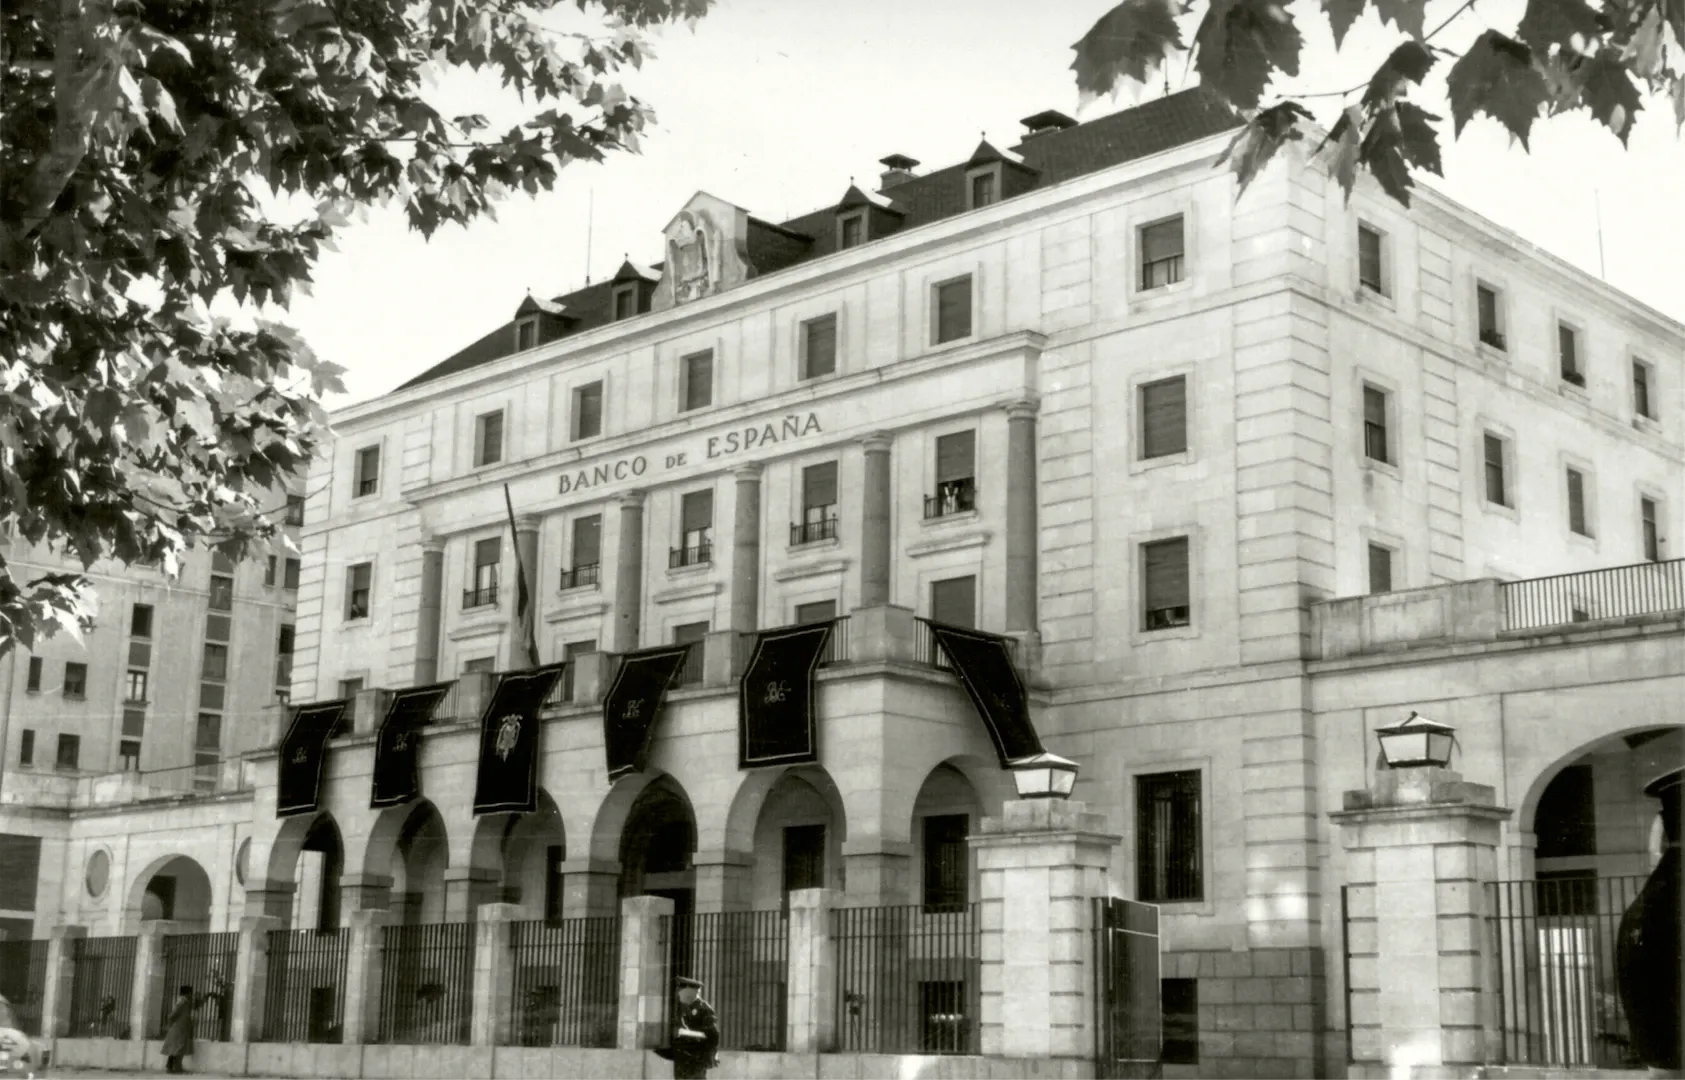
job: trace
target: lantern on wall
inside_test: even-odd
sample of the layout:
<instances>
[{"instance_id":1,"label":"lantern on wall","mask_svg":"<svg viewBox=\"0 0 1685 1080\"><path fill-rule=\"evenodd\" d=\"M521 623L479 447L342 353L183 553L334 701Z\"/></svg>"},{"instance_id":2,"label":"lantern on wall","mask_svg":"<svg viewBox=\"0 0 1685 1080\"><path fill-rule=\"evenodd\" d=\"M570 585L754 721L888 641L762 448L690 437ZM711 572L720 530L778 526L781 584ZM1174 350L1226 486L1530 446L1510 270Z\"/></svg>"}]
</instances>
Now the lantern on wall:
<instances>
[{"instance_id":1,"label":"lantern on wall","mask_svg":"<svg viewBox=\"0 0 1685 1080\"><path fill-rule=\"evenodd\" d=\"M1413 711L1400 723L1380 728L1376 732L1383 759L1389 769L1396 769L1428 766L1443 767L1449 764L1454 738L1455 727L1430 720Z\"/></svg>"},{"instance_id":2,"label":"lantern on wall","mask_svg":"<svg viewBox=\"0 0 1685 1080\"><path fill-rule=\"evenodd\" d=\"M1008 762L1019 797L1024 799L1039 798L1068 798L1072 791L1078 770L1076 762L1046 751Z\"/></svg>"}]
</instances>

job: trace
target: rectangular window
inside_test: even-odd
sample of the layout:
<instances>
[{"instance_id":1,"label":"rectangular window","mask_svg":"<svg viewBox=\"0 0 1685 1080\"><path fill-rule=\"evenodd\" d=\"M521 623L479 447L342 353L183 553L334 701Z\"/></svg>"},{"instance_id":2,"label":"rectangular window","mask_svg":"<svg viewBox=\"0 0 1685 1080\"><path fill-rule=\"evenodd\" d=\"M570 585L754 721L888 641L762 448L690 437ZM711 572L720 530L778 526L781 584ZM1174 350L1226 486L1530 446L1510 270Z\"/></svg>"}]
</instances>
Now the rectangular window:
<instances>
[{"instance_id":1,"label":"rectangular window","mask_svg":"<svg viewBox=\"0 0 1685 1080\"><path fill-rule=\"evenodd\" d=\"M305 501L302 496L287 496L285 519L285 524L292 526L302 526L304 522Z\"/></svg>"},{"instance_id":2,"label":"rectangular window","mask_svg":"<svg viewBox=\"0 0 1685 1080\"><path fill-rule=\"evenodd\" d=\"M1564 381L1583 388L1586 384L1586 379L1579 361L1578 333L1574 328L1564 323L1558 323L1559 358L1561 377Z\"/></svg>"},{"instance_id":3,"label":"rectangular window","mask_svg":"<svg viewBox=\"0 0 1685 1080\"><path fill-rule=\"evenodd\" d=\"M1507 345L1502 323L1502 313L1498 290L1485 284L1476 284L1478 338L1481 343L1499 350L1507 350Z\"/></svg>"},{"instance_id":4,"label":"rectangular window","mask_svg":"<svg viewBox=\"0 0 1685 1080\"><path fill-rule=\"evenodd\" d=\"M147 641L131 641L129 647L128 663L131 667L146 668L150 666L150 662L152 647L151 643Z\"/></svg>"},{"instance_id":5,"label":"rectangular window","mask_svg":"<svg viewBox=\"0 0 1685 1080\"><path fill-rule=\"evenodd\" d=\"M714 375L713 350L704 350L683 357L681 362L683 371L682 410L688 411L711 406Z\"/></svg>"},{"instance_id":6,"label":"rectangular window","mask_svg":"<svg viewBox=\"0 0 1685 1080\"><path fill-rule=\"evenodd\" d=\"M206 643L203 648L203 660L202 677L206 679L226 680L228 647L220 644Z\"/></svg>"},{"instance_id":7,"label":"rectangular window","mask_svg":"<svg viewBox=\"0 0 1685 1080\"><path fill-rule=\"evenodd\" d=\"M559 925L563 917L564 908L565 882L563 867L565 850L562 845L547 845L545 851L544 908L544 920L551 925Z\"/></svg>"},{"instance_id":8,"label":"rectangular window","mask_svg":"<svg viewBox=\"0 0 1685 1080\"><path fill-rule=\"evenodd\" d=\"M799 604L795 608L794 622L799 625L833 621L836 617L836 600L825 600Z\"/></svg>"},{"instance_id":9,"label":"rectangular window","mask_svg":"<svg viewBox=\"0 0 1685 1080\"><path fill-rule=\"evenodd\" d=\"M864 213L855 213L839 218L839 248L846 250L860 245L864 239Z\"/></svg>"},{"instance_id":10,"label":"rectangular window","mask_svg":"<svg viewBox=\"0 0 1685 1080\"><path fill-rule=\"evenodd\" d=\"M372 446L357 450L354 463L354 497L360 498L372 495L378 491L380 456L379 446Z\"/></svg>"},{"instance_id":11,"label":"rectangular window","mask_svg":"<svg viewBox=\"0 0 1685 1080\"><path fill-rule=\"evenodd\" d=\"M938 437L936 441L936 494L926 499L925 518L934 518L975 509L975 431L967 430Z\"/></svg>"},{"instance_id":12,"label":"rectangular window","mask_svg":"<svg viewBox=\"0 0 1685 1080\"><path fill-rule=\"evenodd\" d=\"M567 665L563 672L563 699L570 702L574 700L574 692L576 663L580 657L597 651L597 643L595 639L581 640L564 644L563 658Z\"/></svg>"},{"instance_id":13,"label":"rectangular window","mask_svg":"<svg viewBox=\"0 0 1685 1080\"><path fill-rule=\"evenodd\" d=\"M1141 267L1141 290L1146 291L1183 281L1185 245L1183 216L1178 215L1172 218L1142 227L1139 232Z\"/></svg>"},{"instance_id":14,"label":"rectangular window","mask_svg":"<svg viewBox=\"0 0 1685 1080\"><path fill-rule=\"evenodd\" d=\"M1487 501L1498 505L1509 506L1507 489L1505 463L1505 440L1499 436L1488 433L1483 436L1484 473Z\"/></svg>"},{"instance_id":15,"label":"rectangular window","mask_svg":"<svg viewBox=\"0 0 1685 1080\"><path fill-rule=\"evenodd\" d=\"M802 323L802 349L800 378L810 379L833 374L836 368L837 319L835 314L829 314Z\"/></svg>"},{"instance_id":16,"label":"rectangular window","mask_svg":"<svg viewBox=\"0 0 1685 1080\"><path fill-rule=\"evenodd\" d=\"M1647 497L1639 497L1641 524L1641 542L1643 557L1649 561L1660 561L1658 514L1657 502Z\"/></svg>"},{"instance_id":17,"label":"rectangular window","mask_svg":"<svg viewBox=\"0 0 1685 1080\"><path fill-rule=\"evenodd\" d=\"M144 670L131 669L127 671L125 701L135 703L144 703L149 700L148 693L149 673Z\"/></svg>"},{"instance_id":18,"label":"rectangular window","mask_svg":"<svg viewBox=\"0 0 1685 1080\"><path fill-rule=\"evenodd\" d=\"M1203 869L1201 819L1201 783L1198 769L1137 776L1135 786L1137 818L1137 899L1149 903L1187 902L1203 900Z\"/></svg>"},{"instance_id":19,"label":"rectangular window","mask_svg":"<svg viewBox=\"0 0 1685 1080\"><path fill-rule=\"evenodd\" d=\"M495 657L482 657L466 660L462 666L462 674L467 675L495 672ZM361 680L352 680L360 688ZM342 693L342 697L351 695ZM342 689L346 686L342 682Z\"/></svg>"},{"instance_id":20,"label":"rectangular window","mask_svg":"<svg viewBox=\"0 0 1685 1080\"><path fill-rule=\"evenodd\" d=\"M372 563L358 563L347 568L345 618L349 620L367 618L370 614L372 587Z\"/></svg>"},{"instance_id":21,"label":"rectangular window","mask_svg":"<svg viewBox=\"0 0 1685 1080\"><path fill-rule=\"evenodd\" d=\"M802 496L802 518L793 532L792 541L793 545L836 538L837 508L837 462L831 461L803 468L801 476Z\"/></svg>"},{"instance_id":22,"label":"rectangular window","mask_svg":"<svg viewBox=\"0 0 1685 1080\"><path fill-rule=\"evenodd\" d=\"M299 585L299 578L301 566L300 560L291 557L284 559L283 578L283 585L284 589L297 591Z\"/></svg>"},{"instance_id":23,"label":"rectangular window","mask_svg":"<svg viewBox=\"0 0 1685 1080\"><path fill-rule=\"evenodd\" d=\"M1199 1059L1198 978L1166 978L1161 980L1162 1047L1160 1061L1165 1064L1198 1065Z\"/></svg>"},{"instance_id":24,"label":"rectangular window","mask_svg":"<svg viewBox=\"0 0 1685 1080\"><path fill-rule=\"evenodd\" d=\"M1393 567L1394 551L1382 545L1369 544L1367 548L1368 556L1368 592L1372 594L1389 592L1393 590Z\"/></svg>"},{"instance_id":25,"label":"rectangular window","mask_svg":"<svg viewBox=\"0 0 1685 1080\"><path fill-rule=\"evenodd\" d=\"M503 455L504 429L504 415L502 409L480 415L476 421L475 466L480 467L501 462Z\"/></svg>"},{"instance_id":26,"label":"rectangular window","mask_svg":"<svg viewBox=\"0 0 1685 1080\"><path fill-rule=\"evenodd\" d=\"M221 718L218 714L201 712L197 717L195 746L196 750L216 750L220 748L220 734Z\"/></svg>"},{"instance_id":27,"label":"rectangular window","mask_svg":"<svg viewBox=\"0 0 1685 1080\"><path fill-rule=\"evenodd\" d=\"M613 292L613 317L616 322L632 317L638 313L638 287L635 283L616 287Z\"/></svg>"},{"instance_id":28,"label":"rectangular window","mask_svg":"<svg viewBox=\"0 0 1685 1080\"><path fill-rule=\"evenodd\" d=\"M466 590L464 606L468 608L497 604L498 598L499 571L501 560L501 540L497 536L476 541L473 549L474 561L471 589Z\"/></svg>"},{"instance_id":29,"label":"rectangular window","mask_svg":"<svg viewBox=\"0 0 1685 1080\"><path fill-rule=\"evenodd\" d=\"M782 891L787 905L789 893L798 890L823 888L825 883L825 862L826 830L823 824L787 826L783 830Z\"/></svg>"},{"instance_id":30,"label":"rectangular window","mask_svg":"<svg viewBox=\"0 0 1685 1080\"><path fill-rule=\"evenodd\" d=\"M295 626L291 624L284 624L279 627L278 642L278 654L291 656L295 650Z\"/></svg>"},{"instance_id":31,"label":"rectangular window","mask_svg":"<svg viewBox=\"0 0 1685 1080\"><path fill-rule=\"evenodd\" d=\"M713 510L713 490L684 493L681 502L681 521L682 545L685 550L697 552L696 562L709 561L710 553L702 551L711 545Z\"/></svg>"},{"instance_id":32,"label":"rectangular window","mask_svg":"<svg viewBox=\"0 0 1685 1080\"><path fill-rule=\"evenodd\" d=\"M931 619L936 622L973 629L976 625L976 603L975 576L968 575L931 582Z\"/></svg>"},{"instance_id":33,"label":"rectangular window","mask_svg":"<svg viewBox=\"0 0 1685 1080\"><path fill-rule=\"evenodd\" d=\"M29 657L26 681L26 692L39 692L41 688L44 663L43 658L38 656Z\"/></svg>"},{"instance_id":34,"label":"rectangular window","mask_svg":"<svg viewBox=\"0 0 1685 1080\"><path fill-rule=\"evenodd\" d=\"M134 638L148 639L152 637L153 609L152 605L135 603L132 608L131 617L130 636Z\"/></svg>"},{"instance_id":35,"label":"rectangular window","mask_svg":"<svg viewBox=\"0 0 1685 1080\"><path fill-rule=\"evenodd\" d=\"M268 555L266 561L263 585L267 587L272 587L276 584L277 568L277 557L273 555Z\"/></svg>"},{"instance_id":36,"label":"rectangular window","mask_svg":"<svg viewBox=\"0 0 1685 1080\"><path fill-rule=\"evenodd\" d=\"M1385 295L1383 252L1383 238L1381 232L1361 223L1358 227L1358 256L1360 285L1378 294Z\"/></svg>"},{"instance_id":37,"label":"rectangular window","mask_svg":"<svg viewBox=\"0 0 1685 1080\"><path fill-rule=\"evenodd\" d=\"M338 691L339 698L344 699L352 698L362 691L364 686L364 679L360 677L339 680ZM489 665L494 662L489 659L484 662ZM489 666L483 670L491 670Z\"/></svg>"},{"instance_id":38,"label":"rectangular window","mask_svg":"<svg viewBox=\"0 0 1685 1080\"><path fill-rule=\"evenodd\" d=\"M1188 538L1184 536L1141 544L1144 604L1143 630L1152 631L1191 625L1191 613Z\"/></svg>"},{"instance_id":39,"label":"rectangular window","mask_svg":"<svg viewBox=\"0 0 1685 1080\"><path fill-rule=\"evenodd\" d=\"M213 574L210 578L208 607L214 611L230 611L232 607L234 580L231 576Z\"/></svg>"},{"instance_id":40,"label":"rectangular window","mask_svg":"<svg viewBox=\"0 0 1685 1080\"><path fill-rule=\"evenodd\" d=\"M575 519L572 526L571 568L564 572L562 588L574 588L598 583L601 558L601 515L590 515Z\"/></svg>"},{"instance_id":41,"label":"rectangular window","mask_svg":"<svg viewBox=\"0 0 1685 1080\"><path fill-rule=\"evenodd\" d=\"M934 290L935 308L935 344L942 344L970 336L972 332L972 280L969 274L960 278L937 285Z\"/></svg>"},{"instance_id":42,"label":"rectangular window","mask_svg":"<svg viewBox=\"0 0 1685 1080\"><path fill-rule=\"evenodd\" d=\"M1183 375L1142 385L1139 391L1142 440L1141 455L1145 459L1183 453L1187 450L1186 380Z\"/></svg>"},{"instance_id":43,"label":"rectangular window","mask_svg":"<svg viewBox=\"0 0 1685 1080\"><path fill-rule=\"evenodd\" d=\"M922 819L923 861L922 904L924 912L933 913L964 911L969 898L969 870L967 836L969 829L969 815L930 815Z\"/></svg>"},{"instance_id":44,"label":"rectangular window","mask_svg":"<svg viewBox=\"0 0 1685 1080\"><path fill-rule=\"evenodd\" d=\"M86 694L87 667L85 663L67 662L65 668L63 691L63 697L77 699L84 698Z\"/></svg>"},{"instance_id":45,"label":"rectangular window","mask_svg":"<svg viewBox=\"0 0 1685 1080\"><path fill-rule=\"evenodd\" d=\"M212 614L207 616L206 623L205 638L211 641L226 642L230 639L231 617L225 614Z\"/></svg>"},{"instance_id":46,"label":"rectangular window","mask_svg":"<svg viewBox=\"0 0 1685 1080\"><path fill-rule=\"evenodd\" d=\"M119 765L120 771L136 772L140 771L140 762L141 742L136 739L122 739L119 745Z\"/></svg>"},{"instance_id":47,"label":"rectangular window","mask_svg":"<svg viewBox=\"0 0 1685 1080\"><path fill-rule=\"evenodd\" d=\"M1637 416L1655 420L1656 416L1652 409L1651 383L1652 379L1652 369L1650 364L1644 361L1635 359L1632 363L1633 391L1634 410Z\"/></svg>"},{"instance_id":48,"label":"rectangular window","mask_svg":"<svg viewBox=\"0 0 1685 1080\"><path fill-rule=\"evenodd\" d=\"M603 422L603 383L599 380L577 388L573 392L573 441L592 438L601 434Z\"/></svg>"},{"instance_id":49,"label":"rectangular window","mask_svg":"<svg viewBox=\"0 0 1685 1080\"><path fill-rule=\"evenodd\" d=\"M1388 394L1381 389L1365 384L1363 388L1364 430L1364 448L1366 457L1384 463L1390 463L1387 416L1388 410Z\"/></svg>"},{"instance_id":50,"label":"rectangular window","mask_svg":"<svg viewBox=\"0 0 1685 1080\"><path fill-rule=\"evenodd\" d=\"M1568 514L1569 526L1574 533L1586 536L1592 535L1589 529L1587 517L1584 474L1575 469L1569 467L1566 471Z\"/></svg>"},{"instance_id":51,"label":"rectangular window","mask_svg":"<svg viewBox=\"0 0 1685 1080\"><path fill-rule=\"evenodd\" d=\"M536 345L537 329L536 319L527 319L517 324L517 351L522 351L532 348Z\"/></svg>"},{"instance_id":52,"label":"rectangular window","mask_svg":"<svg viewBox=\"0 0 1685 1080\"><path fill-rule=\"evenodd\" d=\"M34 729L22 729L20 739L19 764L26 767L33 765L35 734Z\"/></svg>"},{"instance_id":53,"label":"rectangular window","mask_svg":"<svg viewBox=\"0 0 1685 1080\"><path fill-rule=\"evenodd\" d=\"M710 624L707 620L693 623L677 625L673 629L673 644L691 645L681 669L678 680L680 685L694 685L703 681L704 655L703 643L709 630Z\"/></svg>"},{"instance_id":54,"label":"rectangular window","mask_svg":"<svg viewBox=\"0 0 1685 1080\"><path fill-rule=\"evenodd\" d=\"M143 737L145 725L145 709L123 709L120 735L127 737L138 738Z\"/></svg>"},{"instance_id":55,"label":"rectangular window","mask_svg":"<svg viewBox=\"0 0 1685 1080\"><path fill-rule=\"evenodd\" d=\"M971 209L987 207L996 201L996 176L992 170L974 175L970 178Z\"/></svg>"},{"instance_id":56,"label":"rectangular window","mask_svg":"<svg viewBox=\"0 0 1685 1080\"><path fill-rule=\"evenodd\" d=\"M78 735L70 734L59 734L57 742L57 750L56 767L60 769L73 770L79 768L79 757L80 739Z\"/></svg>"},{"instance_id":57,"label":"rectangular window","mask_svg":"<svg viewBox=\"0 0 1685 1080\"><path fill-rule=\"evenodd\" d=\"M220 682L203 682L200 689L199 706L202 709L220 710L224 707L226 687Z\"/></svg>"}]
</instances>

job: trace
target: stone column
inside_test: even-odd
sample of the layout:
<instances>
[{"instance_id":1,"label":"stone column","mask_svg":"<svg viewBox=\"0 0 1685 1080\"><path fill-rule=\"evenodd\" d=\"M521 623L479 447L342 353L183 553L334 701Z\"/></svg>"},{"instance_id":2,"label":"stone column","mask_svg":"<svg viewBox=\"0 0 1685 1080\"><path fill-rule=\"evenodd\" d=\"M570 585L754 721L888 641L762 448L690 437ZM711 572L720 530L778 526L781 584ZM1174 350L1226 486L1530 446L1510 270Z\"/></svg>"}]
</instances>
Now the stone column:
<instances>
[{"instance_id":1,"label":"stone column","mask_svg":"<svg viewBox=\"0 0 1685 1080\"><path fill-rule=\"evenodd\" d=\"M836 1047L836 946L831 934L831 913L838 900L837 893L826 889L793 890L789 896L788 948L788 973L787 1054L811 1054L833 1051Z\"/></svg>"},{"instance_id":2,"label":"stone column","mask_svg":"<svg viewBox=\"0 0 1685 1080\"><path fill-rule=\"evenodd\" d=\"M478 909L475 925L475 946L471 1027L471 1044L477 1046L509 1045L513 1032L516 1004L514 1000L514 969L511 952L511 924L522 917L519 905L489 902Z\"/></svg>"},{"instance_id":3,"label":"stone column","mask_svg":"<svg viewBox=\"0 0 1685 1080\"><path fill-rule=\"evenodd\" d=\"M694 877L694 903L696 912L746 911L751 905L751 875L754 856L746 852L714 850L696 852L693 857Z\"/></svg>"},{"instance_id":4,"label":"stone column","mask_svg":"<svg viewBox=\"0 0 1685 1080\"><path fill-rule=\"evenodd\" d=\"M519 563L512 557L509 562L510 574L500 585L500 605L507 596L510 626L506 655L507 670L520 670L526 668L530 662L525 648L521 617L518 610L518 566L525 566L536 632L539 585L538 543L541 519L538 515L522 514L515 518L515 544L519 559Z\"/></svg>"},{"instance_id":5,"label":"stone column","mask_svg":"<svg viewBox=\"0 0 1685 1080\"><path fill-rule=\"evenodd\" d=\"M841 847L844 864L846 890L841 902L850 907L898 905L912 902L913 884L912 843L903 841L868 838L843 840Z\"/></svg>"},{"instance_id":6,"label":"stone column","mask_svg":"<svg viewBox=\"0 0 1685 1080\"><path fill-rule=\"evenodd\" d=\"M495 871L474 867L449 867L444 872L445 905L444 922L465 922L475 920L477 909L480 905L499 901L500 878Z\"/></svg>"},{"instance_id":7,"label":"stone column","mask_svg":"<svg viewBox=\"0 0 1685 1080\"><path fill-rule=\"evenodd\" d=\"M587 858L565 860L561 865L562 883L562 914L564 918L614 917L619 907L619 883L621 867L618 861Z\"/></svg>"},{"instance_id":8,"label":"stone column","mask_svg":"<svg viewBox=\"0 0 1685 1080\"><path fill-rule=\"evenodd\" d=\"M1008 633L1038 630L1037 519L1038 488L1037 481L1036 414L1039 406L1034 401L1020 401L1007 405L1008 432L1006 483L1006 526L1004 536L1005 566L1005 628Z\"/></svg>"},{"instance_id":9,"label":"stone column","mask_svg":"<svg viewBox=\"0 0 1685 1080\"><path fill-rule=\"evenodd\" d=\"M445 544L442 540L430 538L422 542L422 556L417 641L413 680L415 685L425 685L439 681L438 660L442 624L444 569L443 564Z\"/></svg>"},{"instance_id":10,"label":"stone column","mask_svg":"<svg viewBox=\"0 0 1685 1080\"><path fill-rule=\"evenodd\" d=\"M66 1037L70 1035L70 1017L73 988L73 953L75 942L88 938L87 927L78 925L58 925L49 930L46 974L42 1008L42 1034L49 1038Z\"/></svg>"},{"instance_id":11,"label":"stone column","mask_svg":"<svg viewBox=\"0 0 1685 1080\"><path fill-rule=\"evenodd\" d=\"M887 605L890 600L890 573L893 542L892 529L892 491L891 450L893 435L879 431L862 439L864 454L861 523L862 532L860 608Z\"/></svg>"},{"instance_id":12,"label":"stone column","mask_svg":"<svg viewBox=\"0 0 1685 1080\"><path fill-rule=\"evenodd\" d=\"M183 933L184 929L179 923L166 920L147 920L141 922L137 933L129 1021L132 1038L143 1040L152 1038L159 1025L161 1006L175 997L175 988L165 986L164 973L163 940L167 935Z\"/></svg>"},{"instance_id":13,"label":"stone column","mask_svg":"<svg viewBox=\"0 0 1685 1080\"><path fill-rule=\"evenodd\" d=\"M752 464L733 469L735 485L731 586L730 629L740 632L758 630L760 566L762 465Z\"/></svg>"},{"instance_id":14,"label":"stone column","mask_svg":"<svg viewBox=\"0 0 1685 1080\"><path fill-rule=\"evenodd\" d=\"M609 651L622 654L636 650L641 643L641 606L644 570L644 494L641 490L623 494L619 501L619 526L614 596L614 620Z\"/></svg>"},{"instance_id":15,"label":"stone column","mask_svg":"<svg viewBox=\"0 0 1685 1080\"><path fill-rule=\"evenodd\" d=\"M1494 1003L1487 1001L1494 964L1483 926L1488 913L1483 883L1497 878L1497 848L1502 824L1511 812L1496 805L1493 787L1463 781L1458 773L1435 767L1380 771L1370 789L1344 792L1344 810L1329 815L1339 827L1346 854L1350 1021L1353 1063L1347 1071L1350 1077L1477 1076L1500 1047Z\"/></svg>"},{"instance_id":16,"label":"stone column","mask_svg":"<svg viewBox=\"0 0 1685 1080\"><path fill-rule=\"evenodd\" d=\"M969 838L979 867L981 983L981 1052L986 1056L1028 1059L1091 1059L1094 1051L1094 979L1090 964L1093 899L1108 895L1108 871L1119 837L1106 831L1104 816L1087 812L1083 803L1056 799L1007 800L1000 818L984 818L979 833Z\"/></svg>"},{"instance_id":17,"label":"stone column","mask_svg":"<svg viewBox=\"0 0 1685 1080\"><path fill-rule=\"evenodd\" d=\"M285 929L281 920L270 916L248 914L240 921L230 1019L230 1040L236 1044L262 1041L268 981L270 932Z\"/></svg>"},{"instance_id":18,"label":"stone column","mask_svg":"<svg viewBox=\"0 0 1685 1080\"><path fill-rule=\"evenodd\" d=\"M661 919L673 915L673 901L667 897L639 896L622 899L621 904L620 997L617 1047L622 1050L637 1050L658 1045L663 1037L668 998L673 994L668 971L670 952Z\"/></svg>"},{"instance_id":19,"label":"stone column","mask_svg":"<svg viewBox=\"0 0 1685 1080\"><path fill-rule=\"evenodd\" d=\"M342 1044L352 1045L379 1041L384 952L384 929L395 921L391 912L382 910L365 910L352 913L348 929L342 932L348 934Z\"/></svg>"}]
</instances>

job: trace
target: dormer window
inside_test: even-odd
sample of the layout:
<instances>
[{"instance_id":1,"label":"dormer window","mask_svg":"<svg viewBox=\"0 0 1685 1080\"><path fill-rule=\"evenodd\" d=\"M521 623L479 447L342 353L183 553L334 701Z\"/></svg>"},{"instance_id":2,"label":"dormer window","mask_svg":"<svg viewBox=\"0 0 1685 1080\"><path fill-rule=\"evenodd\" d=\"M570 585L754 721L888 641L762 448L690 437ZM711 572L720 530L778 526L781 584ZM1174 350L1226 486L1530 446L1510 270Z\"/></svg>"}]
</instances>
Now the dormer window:
<instances>
[{"instance_id":1,"label":"dormer window","mask_svg":"<svg viewBox=\"0 0 1685 1080\"><path fill-rule=\"evenodd\" d=\"M638 286L636 282L615 286L612 300L614 321L619 321L633 317L638 313Z\"/></svg>"},{"instance_id":2,"label":"dormer window","mask_svg":"<svg viewBox=\"0 0 1685 1080\"><path fill-rule=\"evenodd\" d=\"M999 202L1000 165L996 163L968 172L968 209L977 209Z\"/></svg>"},{"instance_id":3,"label":"dormer window","mask_svg":"<svg viewBox=\"0 0 1685 1080\"><path fill-rule=\"evenodd\" d=\"M515 327L516 341L516 351L524 351L536 346L537 342L538 320L536 315L518 320Z\"/></svg>"},{"instance_id":4,"label":"dormer window","mask_svg":"<svg viewBox=\"0 0 1685 1080\"><path fill-rule=\"evenodd\" d=\"M838 249L844 250L859 246L865 241L865 210L857 210L838 216Z\"/></svg>"}]
</instances>

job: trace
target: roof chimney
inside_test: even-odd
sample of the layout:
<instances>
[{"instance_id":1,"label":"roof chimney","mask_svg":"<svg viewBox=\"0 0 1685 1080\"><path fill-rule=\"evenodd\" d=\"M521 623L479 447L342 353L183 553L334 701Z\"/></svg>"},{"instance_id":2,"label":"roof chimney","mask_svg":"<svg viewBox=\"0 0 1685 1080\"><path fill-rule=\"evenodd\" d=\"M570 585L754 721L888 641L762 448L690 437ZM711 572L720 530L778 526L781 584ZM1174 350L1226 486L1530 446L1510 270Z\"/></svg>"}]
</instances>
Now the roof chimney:
<instances>
[{"instance_id":1,"label":"roof chimney","mask_svg":"<svg viewBox=\"0 0 1685 1080\"><path fill-rule=\"evenodd\" d=\"M896 185L914 178L913 168L919 164L918 160L899 154L892 154L879 160L887 169L881 174L879 190L884 191Z\"/></svg>"},{"instance_id":2,"label":"roof chimney","mask_svg":"<svg viewBox=\"0 0 1685 1080\"><path fill-rule=\"evenodd\" d=\"M1077 125L1077 121L1067 115L1055 110L1046 110L1020 120L1026 130L1023 138L1027 139L1050 132L1063 130Z\"/></svg>"}]
</instances>

